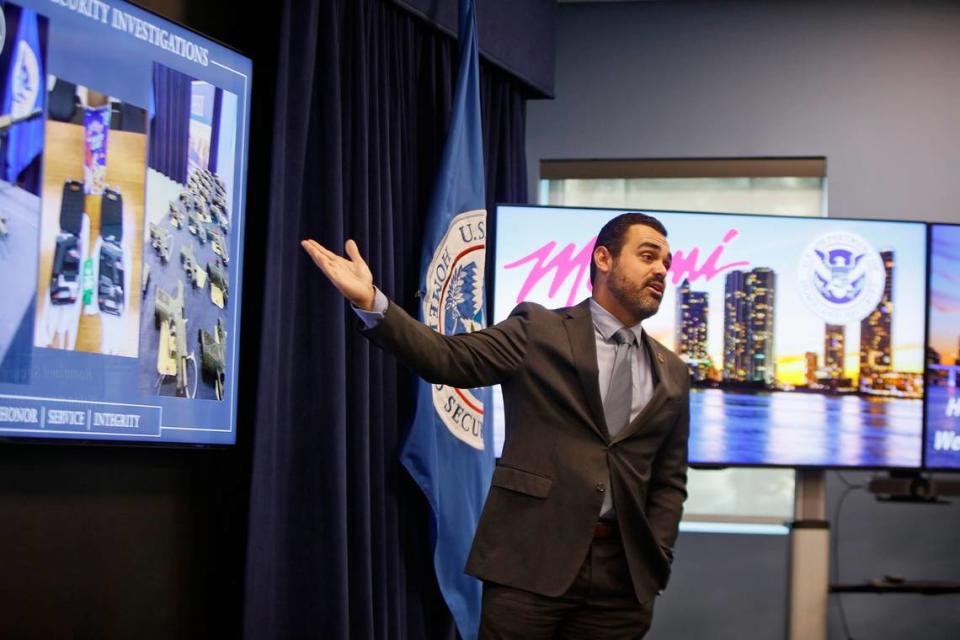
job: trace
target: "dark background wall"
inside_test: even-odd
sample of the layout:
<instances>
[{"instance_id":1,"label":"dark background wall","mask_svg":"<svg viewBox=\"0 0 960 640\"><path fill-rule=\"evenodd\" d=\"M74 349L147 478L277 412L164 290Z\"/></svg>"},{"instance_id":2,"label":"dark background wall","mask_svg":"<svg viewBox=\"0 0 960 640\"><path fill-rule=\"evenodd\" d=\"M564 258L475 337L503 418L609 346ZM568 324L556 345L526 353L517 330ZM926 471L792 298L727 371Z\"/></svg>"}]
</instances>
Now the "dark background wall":
<instances>
[{"instance_id":1,"label":"dark background wall","mask_svg":"<svg viewBox=\"0 0 960 640\"><path fill-rule=\"evenodd\" d=\"M529 103L527 149L531 193L535 193L540 159L801 156L826 156L828 169L829 209L832 215L960 222L960 117L960 83L956 82L960 57L960 5L946 2L845 2L658 2L563 4L560 9L555 100ZM680 536L672 585L660 602L651 638L765 639L785 637L787 538L689 533ZM840 579L850 583L894 573L913 579L960 580L960 507L881 504L861 491L849 495L840 518ZM853 637L877 639L909 638L946 639L960 635L960 595L932 597L905 595L849 595L843 598ZM843 484L832 472L828 479L828 514L831 518ZM831 638L844 638L832 597L830 627ZM851 482L865 482L870 474L844 473Z\"/></svg>"},{"instance_id":2,"label":"dark background wall","mask_svg":"<svg viewBox=\"0 0 960 640\"><path fill-rule=\"evenodd\" d=\"M257 368L259 313L254 295L244 310L241 327L241 371L250 372L239 380L238 446L217 450L82 446L0 444L0 638L195 638L240 636L253 408L253 373ZM149 0L140 5L211 36L255 58L249 176L245 287L258 291L263 256L257 239L263 237L270 147L270 118L277 25L275 12L264 8L254 15L225 0L188 3L184 0Z\"/></svg>"}]
</instances>

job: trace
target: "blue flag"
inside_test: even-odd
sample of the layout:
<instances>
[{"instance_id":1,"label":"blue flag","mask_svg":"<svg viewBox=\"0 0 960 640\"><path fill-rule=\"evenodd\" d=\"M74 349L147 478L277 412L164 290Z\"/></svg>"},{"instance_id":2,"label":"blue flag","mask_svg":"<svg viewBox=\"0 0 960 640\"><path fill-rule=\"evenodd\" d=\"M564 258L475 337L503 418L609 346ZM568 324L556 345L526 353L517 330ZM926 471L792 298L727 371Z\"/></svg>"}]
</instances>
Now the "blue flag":
<instances>
[{"instance_id":1,"label":"blue flag","mask_svg":"<svg viewBox=\"0 0 960 640\"><path fill-rule=\"evenodd\" d=\"M417 410L401 454L401 461L430 501L435 567L439 586L463 639L472 640L478 635L482 589L482 582L463 573L494 467L493 441L484 410L492 407L490 389L465 390L418 381ZM428 213L421 269L421 299L420 320L445 335L477 330L486 324L483 292L486 221L475 0L460 0L459 17L460 64L448 134Z\"/></svg>"},{"instance_id":2,"label":"blue flag","mask_svg":"<svg viewBox=\"0 0 960 640\"><path fill-rule=\"evenodd\" d=\"M15 39L7 45L11 47L10 65L6 72L2 109L3 114L13 117L14 122L8 131L4 178L13 183L21 171L33 161L43 148L44 122L42 115L46 96L46 75L43 65L37 13L32 9L22 9Z\"/></svg>"}]
</instances>

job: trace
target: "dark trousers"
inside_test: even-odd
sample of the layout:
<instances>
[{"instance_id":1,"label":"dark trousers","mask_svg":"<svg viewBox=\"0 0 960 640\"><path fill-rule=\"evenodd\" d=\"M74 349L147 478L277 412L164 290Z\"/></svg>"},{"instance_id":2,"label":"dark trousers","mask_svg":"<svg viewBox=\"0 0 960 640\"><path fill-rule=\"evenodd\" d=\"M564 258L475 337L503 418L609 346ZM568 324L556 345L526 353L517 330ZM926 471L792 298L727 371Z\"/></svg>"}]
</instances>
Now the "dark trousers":
<instances>
[{"instance_id":1,"label":"dark trousers","mask_svg":"<svg viewBox=\"0 0 960 640\"><path fill-rule=\"evenodd\" d=\"M620 538L615 536L604 539L594 539L586 559L570 589L560 597L549 597L489 582L484 584L481 621L479 636L481 640L548 639L620 640L642 638L651 627L654 602L638 603L635 595Z\"/></svg>"}]
</instances>

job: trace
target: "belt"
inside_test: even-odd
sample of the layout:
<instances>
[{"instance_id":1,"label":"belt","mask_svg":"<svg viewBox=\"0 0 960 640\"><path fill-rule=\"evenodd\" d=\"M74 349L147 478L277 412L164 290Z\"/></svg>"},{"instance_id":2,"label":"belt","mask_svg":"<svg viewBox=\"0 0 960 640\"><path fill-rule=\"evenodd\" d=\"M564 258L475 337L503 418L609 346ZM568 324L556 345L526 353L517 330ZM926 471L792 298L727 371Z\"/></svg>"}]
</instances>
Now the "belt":
<instances>
[{"instance_id":1,"label":"belt","mask_svg":"<svg viewBox=\"0 0 960 640\"><path fill-rule=\"evenodd\" d=\"M606 539L615 537L619 535L619 528L616 520L600 520L595 524L593 537L596 539Z\"/></svg>"}]
</instances>

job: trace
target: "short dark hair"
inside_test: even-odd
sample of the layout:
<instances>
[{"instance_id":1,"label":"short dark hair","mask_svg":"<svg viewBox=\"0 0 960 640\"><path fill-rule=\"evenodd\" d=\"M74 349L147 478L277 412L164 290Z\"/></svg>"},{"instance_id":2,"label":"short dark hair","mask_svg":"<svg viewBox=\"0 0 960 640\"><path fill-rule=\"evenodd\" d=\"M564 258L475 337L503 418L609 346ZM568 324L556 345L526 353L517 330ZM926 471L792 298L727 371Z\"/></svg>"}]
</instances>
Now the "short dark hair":
<instances>
[{"instance_id":1,"label":"short dark hair","mask_svg":"<svg viewBox=\"0 0 960 640\"><path fill-rule=\"evenodd\" d=\"M619 256L624 244L629 228L635 225L641 225L648 226L667 238L667 230L659 220L646 214L638 212L626 212L611 219L602 227L597 237L594 247L601 246L606 247L613 257ZM590 273L590 282L594 284L596 273L596 265L591 252Z\"/></svg>"}]
</instances>

